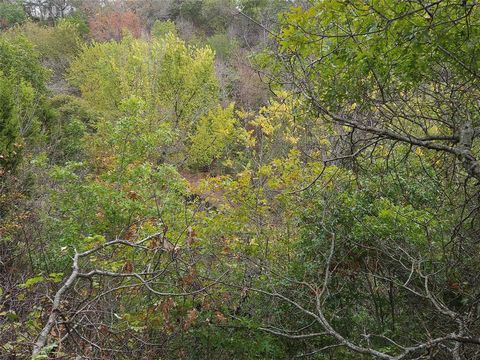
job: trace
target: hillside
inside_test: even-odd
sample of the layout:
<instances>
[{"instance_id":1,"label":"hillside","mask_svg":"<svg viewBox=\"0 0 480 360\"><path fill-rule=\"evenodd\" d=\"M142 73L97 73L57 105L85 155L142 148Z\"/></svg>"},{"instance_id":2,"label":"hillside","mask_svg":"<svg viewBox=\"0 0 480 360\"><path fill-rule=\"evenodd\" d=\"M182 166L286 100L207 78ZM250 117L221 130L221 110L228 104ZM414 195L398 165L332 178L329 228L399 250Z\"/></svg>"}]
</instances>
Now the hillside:
<instances>
[{"instance_id":1,"label":"hillside","mask_svg":"<svg viewBox=\"0 0 480 360\"><path fill-rule=\"evenodd\" d=\"M480 8L476 1L290 0L0 0L0 359L385 359L480 359L480 195Z\"/></svg>"}]
</instances>

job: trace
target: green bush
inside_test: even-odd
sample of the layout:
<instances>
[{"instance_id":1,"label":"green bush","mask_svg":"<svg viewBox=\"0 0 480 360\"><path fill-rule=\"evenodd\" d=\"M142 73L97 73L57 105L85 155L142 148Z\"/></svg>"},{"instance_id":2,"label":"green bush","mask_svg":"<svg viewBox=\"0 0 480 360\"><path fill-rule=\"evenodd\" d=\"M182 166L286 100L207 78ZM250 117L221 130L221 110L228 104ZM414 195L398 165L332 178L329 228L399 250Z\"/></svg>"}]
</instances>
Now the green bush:
<instances>
[{"instance_id":1,"label":"green bush","mask_svg":"<svg viewBox=\"0 0 480 360\"><path fill-rule=\"evenodd\" d=\"M6 29L15 25L21 23L25 21L27 17L21 5L17 4L4 3L0 3L0 29Z\"/></svg>"},{"instance_id":2,"label":"green bush","mask_svg":"<svg viewBox=\"0 0 480 360\"><path fill-rule=\"evenodd\" d=\"M169 34L177 35L177 31L175 23L171 20L163 21L156 20L152 27L151 32L152 37L157 38L162 38Z\"/></svg>"},{"instance_id":3,"label":"green bush","mask_svg":"<svg viewBox=\"0 0 480 360\"><path fill-rule=\"evenodd\" d=\"M234 51L237 47L237 43L235 40L231 39L225 34L218 33L208 38L207 43L215 52L218 57L225 60L229 59L233 55Z\"/></svg>"}]
</instances>

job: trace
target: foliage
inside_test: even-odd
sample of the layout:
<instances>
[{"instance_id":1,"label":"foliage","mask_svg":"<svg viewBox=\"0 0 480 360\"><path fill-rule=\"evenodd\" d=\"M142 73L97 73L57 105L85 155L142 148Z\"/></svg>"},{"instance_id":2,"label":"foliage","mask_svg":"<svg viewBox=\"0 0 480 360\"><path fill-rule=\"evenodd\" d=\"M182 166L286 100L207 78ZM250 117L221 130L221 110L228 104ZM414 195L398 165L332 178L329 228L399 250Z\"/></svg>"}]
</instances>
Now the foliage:
<instances>
[{"instance_id":1,"label":"foliage","mask_svg":"<svg viewBox=\"0 0 480 360\"><path fill-rule=\"evenodd\" d=\"M76 97L67 95L57 95L50 100L47 106L52 110L47 123L45 124L46 132L51 149L50 158L53 162L62 163L70 161L80 161L85 157L83 141L88 131L92 132L94 127L97 122L100 115L91 109L85 101Z\"/></svg>"},{"instance_id":2,"label":"foliage","mask_svg":"<svg viewBox=\"0 0 480 360\"><path fill-rule=\"evenodd\" d=\"M26 15L21 5L16 3L2 2L0 5L0 30L4 30L17 24L20 24L26 20Z\"/></svg>"},{"instance_id":3,"label":"foliage","mask_svg":"<svg viewBox=\"0 0 480 360\"><path fill-rule=\"evenodd\" d=\"M331 84L334 75L337 81L333 87L322 87L323 94L330 99L337 97L337 103L341 101L355 101L365 94L365 90L376 86L374 75L385 89L406 90L422 82L438 70L433 64L443 63L454 73L460 74L465 71L448 53L454 53L464 58L475 59L477 49L471 46L477 36L476 32L469 33L467 40L458 47L459 41L464 35L468 25L465 18L453 25L452 31L445 35L444 30L449 24L436 27L427 26L433 20L437 22L447 21L468 12L470 8L459 5L450 7L443 2L436 10L434 15L420 6L416 8L404 3L392 4L384 2L375 8L368 4L353 3L344 8L336 1L319 1L304 11L299 7L294 9L284 17L285 25L282 29L280 46L282 51L297 50L304 56L327 53L329 48L337 50L315 63L316 68L322 75L321 81ZM354 44L357 40L353 37L344 41L338 33L346 25L348 34L369 34L360 36L363 40L361 46ZM327 39L318 43L311 40L318 35L308 35L309 30L315 28L319 29ZM411 10L413 15L400 17L390 27L388 18L393 18ZM346 64L343 71L337 73L333 68ZM316 17L317 13L324 13L323 17ZM300 32L296 31L300 26L304 30ZM379 52L386 56L378 57ZM432 47L433 42L438 46Z\"/></svg>"},{"instance_id":4,"label":"foliage","mask_svg":"<svg viewBox=\"0 0 480 360\"><path fill-rule=\"evenodd\" d=\"M168 125L175 134L184 134L192 129L200 117L217 103L218 86L213 67L213 54L210 49L190 47L172 34L168 34L163 38L153 39L151 43L126 37L121 42L97 43L85 47L70 69L70 77L73 84L79 87L85 99L99 110L115 112L123 101L134 95L144 103L144 115L152 127Z\"/></svg>"},{"instance_id":5,"label":"foliage","mask_svg":"<svg viewBox=\"0 0 480 360\"><path fill-rule=\"evenodd\" d=\"M17 156L21 147L20 140L20 130L19 115L15 105L13 86L12 82L8 79L0 71L0 105L1 103L0 112L0 145L1 163L2 167L8 168L14 165L17 160Z\"/></svg>"},{"instance_id":6,"label":"foliage","mask_svg":"<svg viewBox=\"0 0 480 360\"><path fill-rule=\"evenodd\" d=\"M472 359L479 358L479 227L478 182L480 178L478 108L478 4L467 1L414 2L317 0L307 1L139 1L109 2L92 1L45 2L45 6L73 5L78 11L50 25L27 22L0 33L0 353L10 358L277 359ZM73 87L56 86L66 77ZM141 38L144 24L151 34Z\"/></svg>"},{"instance_id":7,"label":"foliage","mask_svg":"<svg viewBox=\"0 0 480 360\"><path fill-rule=\"evenodd\" d=\"M8 35L0 35L0 64L5 76L11 76L18 81L23 80L28 82L33 86L35 90L40 91L44 90L46 81L49 75L48 71L41 66L38 55L34 50L33 45L28 41L26 37L21 36L13 41L9 41Z\"/></svg>"},{"instance_id":8,"label":"foliage","mask_svg":"<svg viewBox=\"0 0 480 360\"><path fill-rule=\"evenodd\" d=\"M87 37L90 31L89 25L88 24L88 20L86 16L83 12L77 10L62 19L61 21L64 22L71 24L78 30L79 34L83 37Z\"/></svg>"},{"instance_id":9,"label":"foliage","mask_svg":"<svg viewBox=\"0 0 480 360\"><path fill-rule=\"evenodd\" d=\"M151 31L151 36L157 38L161 38L166 36L169 34L177 35L177 31L175 23L171 20L163 21L156 20L153 25Z\"/></svg>"},{"instance_id":10,"label":"foliage","mask_svg":"<svg viewBox=\"0 0 480 360\"><path fill-rule=\"evenodd\" d=\"M232 150L235 140L240 137L236 135L238 124L234 116L234 105L230 104L226 109L218 108L211 111L199 120L196 128L190 139L191 143L189 151L189 161L193 166L200 167L204 167L210 165L212 161L219 159L228 150Z\"/></svg>"},{"instance_id":11,"label":"foliage","mask_svg":"<svg viewBox=\"0 0 480 360\"><path fill-rule=\"evenodd\" d=\"M219 58L227 60L232 56L237 46L234 40L229 39L227 35L223 34L215 34L208 38L207 41L208 45L215 51L215 53Z\"/></svg>"},{"instance_id":12,"label":"foliage","mask_svg":"<svg viewBox=\"0 0 480 360\"><path fill-rule=\"evenodd\" d=\"M118 41L122 39L126 31L132 36L136 38L140 37L142 30L140 20L135 13L129 11L123 12L112 11L98 14L89 21L90 33L93 39L101 42L103 41L114 40Z\"/></svg>"},{"instance_id":13,"label":"foliage","mask_svg":"<svg viewBox=\"0 0 480 360\"><path fill-rule=\"evenodd\" d=\"M40 25L32 22L28 22L10 32L7 36L11 37L13 41L20 37L25 37L31 43L39 54L42 60L50 66L53 70L64 71L68 66L70 62L77 54L80 49L82 42L79 24L69 18L62 19L54 26Z\"/></svg>"},{"instance_id":14,"label":"foliage","mask_svg":"<svg viewBox=\"0 0 480 360\"><path fill-rule=\"evenodd\" d=\"M1 111L0 144L2 160L2 166L12 170L20 159L20 154L24 145L24 139L35 134L39 129L38 116L39 108L38 103L42 98L48 73L41 66L39 60L30 43L23 37L19 38L17 42L11 43L7 37L0 36L0 63L3 69L0 73L1 85Z\"/></svg>"}]
</instances>

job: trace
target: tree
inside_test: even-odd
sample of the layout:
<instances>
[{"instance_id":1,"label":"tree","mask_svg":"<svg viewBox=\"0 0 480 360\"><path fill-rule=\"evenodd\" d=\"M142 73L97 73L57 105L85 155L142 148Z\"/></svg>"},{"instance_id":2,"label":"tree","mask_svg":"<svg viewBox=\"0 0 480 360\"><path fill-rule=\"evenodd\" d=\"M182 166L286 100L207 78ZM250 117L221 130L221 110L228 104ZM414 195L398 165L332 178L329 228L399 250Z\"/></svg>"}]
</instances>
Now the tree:
<instances>
[{"instance_id":1,"label":"tree","mask_svg":"<svg viewBox=\"0 0 480 360\"><path fill-rule=\"evenodd\" d=\"M162 21L156 20L153 25L151 30L151 34L153 37L160 38L164 37L169 34L177 35L177 30L174 22L170 20L164 21Z\"/></svg>"},{"instance_id":2,"label":"tree","mask_svg":"<svg viewBox=\"0 0 480 360\"><path fill-rule=\"evenodd\" d=\"M154 38L151 43L127 37L120 42L98 43L85 47L70 69L71 83L79 87L85 100L97 109L115 114L121 103L132 96L139 98L144 104L145 120L152 129L161 129L166 126L170 128L175 138L171 152L166 146L162 151L179 153L186 139L199 119L218 103L218 86L213 67L214 53L208 48L196 48L188 45L171 33L161 38Z\"/></svg>"},{"instance_id":3,"label":"tree","mask_svg":"<svg viewBox=\"0 0 480 360\"><path fill-rule=\"evenodd\" d=\"M2 2L0 5L0 29L3 30L13 26L21 23L26 20L26 15L23 9L20 4L13 4L6 2Z\"/></svg>"},{"instance_id":4,"label":"tree","mask_svg":"<svg viewBox=\"0 0 480 360\"><path fill-rule=\"evenodd\" d=\"M14 100L14 93L11 79L7 79L0 71L0 96L1 100L0 115L0 144L1 164L1 168L12 168L17 162L21 146L19 113Z\"/></svg>"},{"instance_id":5,"label":"tree","mask_svg":"<svg viewBox=\"0 0 480 360\"><path fill-rule=\"evenodd\" d=\"M56 25L50 26L40 25L30 21L10 31L6 35L12 42L25 37L34 47L43 63L51 69L59 78L68 67L70 62L79 51L83 40L81 36L79 23L70 18L65 18L58 21Z\"/></svg>"},{"instance_id":6,"label":"tree","mask_svg":"<svg viewBox=\"0 0 480 360\"><path fill-rule=\"evenodd\" d=\"M315 109L322 118L374 136L450 154L459 160L469 176L480 179L480 174L475 147L477 120L474 100L478 90L476 71L477 48L471 45L476 42L478 33L470 28L478 19L476 4L444 1L428 4L423 2L394 4L353 3L343 8L338 1L317 1L306 9L296 8L284 17L283 26L278 38L278 55L290 82Z\"/></svg>"},{"instance_id":7,"label":"tree","mask_svg":"<svg viewBox=\"0 0 480 360\"><path fill-rule=\"evenodd\" d=\"M234 116L234 105L230 104L227 108L223 109L220 107L211 111L199 120L195 130L190 138L191 145L190 146L188 160L191 166L203 168L208 167L212 162L221 158L229 150L231 151L234 146L237 139L241 139L240 131L238 127L238 123Z\"/></svg>"},{"instance_id":8,"label":"tree","mask_svg":"<svg viewBox=\"0 0 480 360\"><path fill-rule=\"evenodd\" d=\"M12 76L18 83L22 80L29 82L34 89L39 92L45 90L45 84L50 73L40 64L38 53L36 53L31 43L24 36L20 36L16 41L10 41L7 32L7 34L0 36L0 65L2 66L2 70L6 76Z\"/></svg>"},{"instance_id":9,"label":"tree","mask_svg":"<svg viewBox=\"0 0 480 360\"><path fill-rule=\"evenodd\" d=\"M127 30L134 38L139 38L142 32L142 27L140 23L140 20L136 14L130 11L123 12L113 11L98 14L89 21L90 33L93 39L100 42L104 41L113 40L120 41Z\"/></svg>"},{"instance_id":10,"label":"tree","mask_svg":"<svg viewBox=\"0 0 480 360\"><path fill-rule=\"evenodd\" d=\"M2 100L0 121L2 122L0 142L1 146L2 164L12 170L19 161L25 138L35 133L38 128L38 121L37 116L41 107L41 97L45 90L45 83L49 72L41 67L38 57L31 44L24 37L20 37L16 43L10 42L6 36L0 36L0 64L3 70L0 74L2 86L1 91Z\"/></svg>"},{"instance_id":11,"label":"tree","mask_svg":"<svg viewBox=\"0 0 480 360\"><path fill-rule=\"evenodd\" d=\"M480 213L477 165L478 151L478 4L469 1L269 0L196 1L76 0L72 3L99 25L94 29L99 40L83 44L77 21L67 17L48 27L30 23L10 29L0 35L0 172L0 352L11 357L57 358L268 359L474 359L480 357L479 246ZM120 28L125 13L131 13L151 36L139 37ZM67 92L53 85L40 61L77 88Z\"/></svg>"},{"instance_id":12,"label":"tree","mask_svg":"<svg viewBox=\"0 0 480 360\"><path fill-rule=\"evenodd\" d=\"M305 317L303 323L287 326L281 320L265 330L292 339L311 339L312 353L346 354L350 352L383 359L401 359L425 356L459 359L478 356L477 303L473 294L479 285L468 276L476 258L471 254L476 245L474 238L477 217L475 187L480 179L478 156L478 108L477 50L478 32L471 26L479 21L477 3L444 1L432 2L342 2L333 0L311 2L303 7L293 8L282 17L282 28L276 35L275 59L264 57L269 66L272 82L293 88L315 127L325 126L340 140L338 148L330 148L333 159L312 150L323 144L314 137L305 155L324 162L333 161L353 172L359 187L344 198L348 202L336 208L337 201L313 211L317 228L306 232L304 239L317 244L309 260L303 259L300 272L284 277L285 270L272 270L269 275L291 285L281 288L255 288L257 292L271 297ZM371 163L383 159L401 187L402 200L390 198L394 185L383 183L384 188L361 205L357 201L370 187L361 180L376 181ZM417 183L414 176L403 172L414 165L436 183L429 185L442 191L417 204L409 189ZM436 319L428 324L436 331L423 331L424 320L416 318L410 305L414 297L422 305L416 310ZM365 307L358 284L372 292L367 296L374 304ZM308 332L296 330L306 324L310 318L319 328ZM320 175L304 189L319 187L324 175ZM453 199L448 192L463 185L464 191ZM315 192L319 203L329 201L327 195ZM345 305L346 314L336 315L334 310ZM384 328L386 317L395 324L388 330ZM342 214L349 217L342 232ZM386 316L385 307L391 302L391 314ZM299 249L299 253L310 254L308 247ZM408 321L409 330L396 321ZM435 203L436 207L429 210L424 205ZM446 209L446 217L436 224ZM468 209L468 215L455 209ZM385 179L385 171L377 177ZM424 230L429 234L422 240Z\"/></svg>"}]
</instances>

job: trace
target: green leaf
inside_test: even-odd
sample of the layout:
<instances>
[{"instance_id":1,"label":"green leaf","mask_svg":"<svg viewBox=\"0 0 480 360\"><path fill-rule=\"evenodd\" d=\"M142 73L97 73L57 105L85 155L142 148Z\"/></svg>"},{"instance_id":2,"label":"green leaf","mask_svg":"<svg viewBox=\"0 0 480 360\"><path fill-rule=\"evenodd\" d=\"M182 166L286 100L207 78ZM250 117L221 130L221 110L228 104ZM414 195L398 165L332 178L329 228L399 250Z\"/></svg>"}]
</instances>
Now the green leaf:
<instances>
[{"instance_id":1,"label":"green leaf","mask_svg":"<svg viewBox=\"0 0 480 360\"><path fill-rule=\"evenodd\" d=\"M28 280L24 283L19 285L20 288L28 288L37 284L44 281L45 280L43 276L40 275L27 279Z\"/></svg>"}]
</instances>

